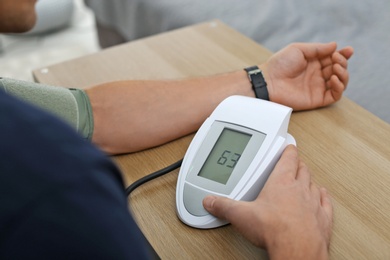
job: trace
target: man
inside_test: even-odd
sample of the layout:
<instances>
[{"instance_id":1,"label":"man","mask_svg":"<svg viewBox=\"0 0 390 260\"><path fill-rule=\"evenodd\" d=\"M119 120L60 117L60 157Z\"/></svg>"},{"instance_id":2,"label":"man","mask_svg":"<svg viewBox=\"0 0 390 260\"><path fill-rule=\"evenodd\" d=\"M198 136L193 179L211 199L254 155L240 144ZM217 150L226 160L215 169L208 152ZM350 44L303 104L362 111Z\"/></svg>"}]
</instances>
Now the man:
<instances>
[{"instance_id":1,"label":"man","mask_svg":"<svg viewBox=\"0 0 390 260\"><path fill-rule=\"evenodd\" d=\"M48 114L0 91L0 156L2 160L0 167L1 194L0 199L0 258L85 258L131 258L140 259L149 257L142 242L140 232L129 214L120 174L107 157L82 139L67 125ZM108 153L118 153L134 151L160 144L196 130L216 105L226 97L235 94L256 96L245 72L238 71L212 77L167 82L155 81L138 81L116 82L93 87L84 92L72 93L76 100L74 104L87 107L86 122L92 122L93 131L87 131L93 141ZM285 151L258 198L252 202L236 202L225 198L207 197L204 201L205 208L218 217L228 220L247 238L256 245L267 249L271 258L310 259L325 259L328 255L332 221L332 209L329 194L311 182L308 168L299 160L296 148L289 146ZM333 103L339 99L348 82L347 61L354 51L348 47L337 52L335 43L325 44L294 44L274 55L266 64L260 64L267 82L270 100L291 106L296 110L315 108ZM35 21L34 0L0 0L0 30L4 32L18 32L30 29ZM1 89L18 96L13 90L20 81L0 80ZM162 115L175 115L168 122L162 122ZM111 136L114 128L119 129L120 138ZM156 123L159 127L159 133L152 132ZM129 142L123 144L118 141L130 138Z\"/></svg>"}]
</instances>

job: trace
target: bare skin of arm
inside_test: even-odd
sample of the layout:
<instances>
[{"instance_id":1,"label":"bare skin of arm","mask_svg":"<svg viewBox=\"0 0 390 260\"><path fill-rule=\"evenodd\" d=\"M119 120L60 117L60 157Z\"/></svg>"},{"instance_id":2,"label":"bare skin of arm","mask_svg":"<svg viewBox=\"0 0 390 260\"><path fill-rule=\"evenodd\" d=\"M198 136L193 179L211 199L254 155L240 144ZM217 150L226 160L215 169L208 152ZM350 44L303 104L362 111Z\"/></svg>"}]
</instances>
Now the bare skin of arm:
<instances>
[{"instance_id":1,"label":"bare skin of arm","mask_svg":"<svg viewBox=\"0 0 390 260\"><path fill-rule=\"evenodd\" d=\"M92 141L109 154L127 153L141 150L160 145L196 131L204 121L221 101L232 95L255 96L245 71L241 70L208 77L165 81L124 81L107 83L90 88L86 90L91 102L94 118L94 132ZM273 55L266 63L259 65L267 82L270 100L291 107L295 110L313 109L331 104L340 99L349 79L347 68L347 60L353 55L353 49L349 47L336 51L336 43L321 44L317 43L297 43L290 45Z\"/></svg>"}]
</instances>

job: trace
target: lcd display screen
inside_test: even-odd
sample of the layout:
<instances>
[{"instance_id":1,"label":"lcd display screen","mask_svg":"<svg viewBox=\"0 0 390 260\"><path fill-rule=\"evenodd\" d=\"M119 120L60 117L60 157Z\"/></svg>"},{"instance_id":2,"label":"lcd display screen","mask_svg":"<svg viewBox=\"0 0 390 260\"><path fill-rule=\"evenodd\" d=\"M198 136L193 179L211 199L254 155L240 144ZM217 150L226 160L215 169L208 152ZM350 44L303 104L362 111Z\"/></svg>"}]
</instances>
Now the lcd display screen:
<instances>
[{"instance_id":1,"label":"lcd display screen","mask_svg":"<svg viewBox=\"0 0 390 260\"><path fill-rule=\"evenodd\" d=\"M200 176L217 182L222 184L226 184L230 177L235 167L240 159L242 154L250 140L252 136L251 134L241 132L233 130L225 127L222 131L215 144L206 160L198 174Z\"/></svg>"}]
</instances>

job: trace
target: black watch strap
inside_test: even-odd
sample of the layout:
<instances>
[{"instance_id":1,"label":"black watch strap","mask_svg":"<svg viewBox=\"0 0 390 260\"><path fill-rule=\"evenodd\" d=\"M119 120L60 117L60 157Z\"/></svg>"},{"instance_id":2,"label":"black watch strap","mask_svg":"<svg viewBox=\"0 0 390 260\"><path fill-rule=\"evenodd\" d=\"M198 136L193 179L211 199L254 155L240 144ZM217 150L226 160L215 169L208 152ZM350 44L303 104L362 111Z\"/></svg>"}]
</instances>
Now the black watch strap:
<instances>
[{"instance_id":1,"label":"black watch strap","mask_svg":"<svg viewBox=\"0 0 390 260\"><path fill-rule=\"evenodd\" d=\"M261 70L256 66L252 66L244 69L248 74L249 79L252 85L252 87L254 91L257 98L265 100L269 100L269 96L267 88L267 84L264 78Z\"/></svg>"}]
</instances>

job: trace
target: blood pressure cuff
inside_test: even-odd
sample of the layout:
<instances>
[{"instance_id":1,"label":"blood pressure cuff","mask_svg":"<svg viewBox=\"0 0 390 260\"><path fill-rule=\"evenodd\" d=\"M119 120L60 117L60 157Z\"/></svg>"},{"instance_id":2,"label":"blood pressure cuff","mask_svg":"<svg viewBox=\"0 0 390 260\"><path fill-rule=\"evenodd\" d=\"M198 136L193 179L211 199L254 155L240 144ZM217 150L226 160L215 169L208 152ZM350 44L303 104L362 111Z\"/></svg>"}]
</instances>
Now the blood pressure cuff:
<instances>
[{"instance_id":1,"label":"blood pressure cuff","mask_svg":"<svg viewBox=\"0 0 390 260\"><path fill-rule=\"evenodd\" d=\"M89 98L83 90L79 89L70 89L59 87L50 86L29 82L5 78L0 78L0 89L3 89L7 93L34 105L55 115L68 123L81 134L84 138L89 140L92 138L93 130L93 114Z\"/></svg>"}]
</instances>

